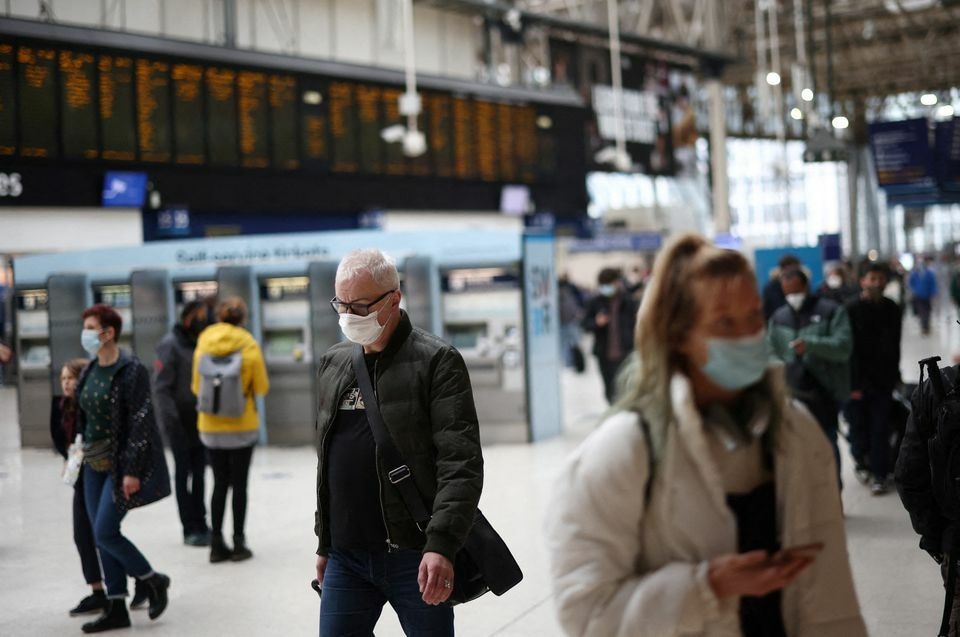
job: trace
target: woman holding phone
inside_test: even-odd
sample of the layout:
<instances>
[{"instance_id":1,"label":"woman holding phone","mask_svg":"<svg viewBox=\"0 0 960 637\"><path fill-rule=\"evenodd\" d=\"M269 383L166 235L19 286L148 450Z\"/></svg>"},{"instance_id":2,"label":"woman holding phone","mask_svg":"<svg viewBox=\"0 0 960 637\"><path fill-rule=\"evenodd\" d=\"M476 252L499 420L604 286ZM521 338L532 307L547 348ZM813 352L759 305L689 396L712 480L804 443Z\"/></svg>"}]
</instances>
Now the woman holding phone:
<instances>
[{"instance_id":1,"label":"woman holding phone","mask_svg":"<svg viewBox=\"0 0 960 637\"><path fill-rule=\"evenodd\" d=\"M561 474L546 520L557 609L561 624L569 635L651 635L860 637L866 635L850 572L834 460L829 442L809 414L786 397L781 369L768 367L762 305L753 271L741 253L717 248L697 235L683 235L666 247L657 260L636 324L636 356L621 376L619 399L600 427L573 454Z\"/></svg>"}]
</instances>

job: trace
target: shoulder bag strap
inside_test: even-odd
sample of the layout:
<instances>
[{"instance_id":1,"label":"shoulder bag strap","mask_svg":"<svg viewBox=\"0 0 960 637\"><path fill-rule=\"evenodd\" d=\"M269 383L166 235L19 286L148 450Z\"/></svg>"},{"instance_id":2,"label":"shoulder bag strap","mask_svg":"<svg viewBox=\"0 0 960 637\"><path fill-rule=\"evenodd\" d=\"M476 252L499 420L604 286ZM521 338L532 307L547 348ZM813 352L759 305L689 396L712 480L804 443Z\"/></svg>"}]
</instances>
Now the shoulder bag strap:
<instances>
[{"instance_id":1,"label":"shoulder bag strap","mask_svg":"<svg viewBox=\"0 0 960 637\"><path fill-rule=\"evenodd\" d=\"M396 486L408 510L420 530L424 532L431 517L412 478L412 472L395 445L389 432L386 427L379 409L377 399L366 364L362 346L358 345L354 348L352 360L354 370L364 402L368 423L384 462L389 469L387 475L390 483Z\"/></svg>"},{"instance_id":2,"label":"shoulder bag strap","mask_svg":"<svg viewBox=\"0 0 960 637\"><path fill-rule=\"evenodd\" d=\"M655 465L652 437L649 424L643 415L638 412L639 419L647 449L648 461L648 477L644 489L644 502L645 508L649 507L651 498L654 479Z\"/></svg>"}]
</instances>

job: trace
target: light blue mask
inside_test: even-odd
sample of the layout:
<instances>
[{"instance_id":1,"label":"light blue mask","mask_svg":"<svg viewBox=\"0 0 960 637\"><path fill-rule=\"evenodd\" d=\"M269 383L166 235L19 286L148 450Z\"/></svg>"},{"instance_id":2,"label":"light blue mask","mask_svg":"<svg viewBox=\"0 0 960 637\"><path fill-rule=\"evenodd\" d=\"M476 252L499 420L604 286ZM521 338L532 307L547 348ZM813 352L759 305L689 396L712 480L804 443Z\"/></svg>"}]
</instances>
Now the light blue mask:
<instances>
[{"instance_id":1,"label":"light blue mask","mask_svg":"<svg viewBox=\"0 0 960 637\"><path fill-rule=\"evenodd\" d=\"M102 346L102 343L99 338L100 331L92 329L83 329L81 335L81 344L83 349L92 356L96 356Z\"/></svg>"},{"instance_id":2,"label":"light blue mask","mask_svg":"<svg viewBox=\"0 0 960 637\"><path fill-rule=\"evenodd\" d=\"M616 285L612 284L606 284L598 286L598 292L603 296L608 297L613 297L616 293L617 289Z\"/></svg>"},{"instance_id":3,"label":"light blue mask","mask_svg":"<svg viewBox=\"0 0 960 637\"><path fill-rule=\"evenodd\" d=\"M767 368L769 359L769 353L764 331L760 330L757 334L737 339L712 338L708 340L708 360L702 370L707 377L718 386L731 391L741 390L752 385L761 379Z\"/></svg>"}]
</instances>

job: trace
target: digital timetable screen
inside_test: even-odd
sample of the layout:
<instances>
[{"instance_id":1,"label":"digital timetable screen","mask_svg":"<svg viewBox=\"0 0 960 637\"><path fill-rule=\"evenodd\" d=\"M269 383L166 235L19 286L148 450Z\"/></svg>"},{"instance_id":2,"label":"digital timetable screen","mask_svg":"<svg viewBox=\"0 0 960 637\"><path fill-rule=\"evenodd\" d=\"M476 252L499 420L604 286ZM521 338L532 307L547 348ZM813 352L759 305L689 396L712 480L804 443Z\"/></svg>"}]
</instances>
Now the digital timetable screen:
<instances>
[{"instance_id":1,"label":"digital timetable screen","mask_svg":"<svg viewBox=\"0 0 960 637\"><path fill-rule=\"evenodd\" d=\"M11 39L0 40L0 156L106 162L122 169L123 164L155 164L222 169L327 172L364 175L430 177L491 182L532 182L554 176L558 166L542 153L556 149L558 133L538 126L540 107L429 90L421 93L423 109L416 123L427 136L427 153L417 158L406 157L400 143L383 140L382 129L408 123L398 110L402 87L383 84L147 55L143 53Z\"/></svg>"}]
</instances>

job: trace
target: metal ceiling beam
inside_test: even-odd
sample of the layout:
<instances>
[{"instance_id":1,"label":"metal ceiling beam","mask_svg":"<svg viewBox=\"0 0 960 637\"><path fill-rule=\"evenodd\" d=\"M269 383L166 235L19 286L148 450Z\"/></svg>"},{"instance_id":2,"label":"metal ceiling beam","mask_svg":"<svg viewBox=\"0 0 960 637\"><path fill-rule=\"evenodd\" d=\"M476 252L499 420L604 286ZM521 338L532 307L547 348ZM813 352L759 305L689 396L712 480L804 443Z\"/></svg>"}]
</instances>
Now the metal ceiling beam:
<instances>
[{"instance_id":1,"label":"metal ceiling beam","mask_svg":"<svg viewBox=\"0 0 960 637\"><path fill-rule=\"evenodd\" d=\"M609 40L610 34L607 28L595 25L516 8L512 5L499 0L420 0L418 4L478 15L499 21L510 12L517 11L523 24L540 26L551 30L596 37ZM633 33L623 33L620 38L624 43L648 49L690 57L698 61L704 67L717 72L730 64L737 62L739 58L724 51L710 50L676 42L671 42Z\"/></svg>"}]
</instances>

